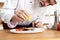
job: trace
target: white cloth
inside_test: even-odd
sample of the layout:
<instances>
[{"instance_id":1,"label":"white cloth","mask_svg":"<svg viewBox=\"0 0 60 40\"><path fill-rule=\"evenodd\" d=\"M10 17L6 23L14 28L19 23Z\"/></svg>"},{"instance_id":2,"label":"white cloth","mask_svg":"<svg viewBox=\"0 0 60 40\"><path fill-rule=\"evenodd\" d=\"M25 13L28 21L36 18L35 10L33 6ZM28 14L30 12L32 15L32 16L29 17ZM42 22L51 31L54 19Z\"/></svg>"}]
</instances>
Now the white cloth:
<instances>
[{"instance_id":1,"label":"white cloth","mask_svg":"<svg viewBox=\"0 0 60 40\"><path fill-rule=\"evenodd\" d=\"M18 0L20 1L16 0L8 0L6 4L6 6L5 4L3 11L4 9L3 13L4 11L4 15L1 16L2 20L6 23L7 23L8 27L13 28L18 24L21 25L28 25L34 20L37 18L38 15L40 20L43 24L43 22L45 19L44 18L45 16L43 15L49 14L49 11L50 10L50 12L54 12L55 11L51 11L51 10L55 10L53 6L42 7L38 6L38 0L35 1L36 0ZM15 10L14 10L16 7L16 12L17 11L21 9L26 10L29 14L30 12L30 14L32 17L31 21L27 21L23 23L19 22L20 23L16 23L16 25L12 25L10 22L11 18L14 16L14 12ZM37 1L37 5L36 2ZM53 8L54 9L52 9L52 8ZM49 9L49 8L50 8L50 9Z\"/></svg>"}]
</instances>

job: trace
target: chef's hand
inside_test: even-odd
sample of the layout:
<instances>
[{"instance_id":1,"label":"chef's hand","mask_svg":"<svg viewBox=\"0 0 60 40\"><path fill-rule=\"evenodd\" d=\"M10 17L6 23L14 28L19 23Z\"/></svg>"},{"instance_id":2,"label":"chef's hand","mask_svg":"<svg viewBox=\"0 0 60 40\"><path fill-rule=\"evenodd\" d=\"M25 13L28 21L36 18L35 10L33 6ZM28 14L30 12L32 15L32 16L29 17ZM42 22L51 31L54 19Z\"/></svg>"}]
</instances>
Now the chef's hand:
<instances>
[{"instance_id":1,"label":"chef's hand","mask_svg":"<svg viewBox=\"0 0 60 40\"><path fill-rule=\"evenodd\" d=\"M34 26L38 28L42 27L44 25L39 21L34 21Z\"/></svg>"},{"instance_id":2,"label":"chef's hand","mask_svg":"<svg viewBox=\"0 0 60 40\"><path fill-rule=\"evenodd\" d=\"M47 6L56 4L56 0L43 0L39 3L41 3L41 6Z\"/></svg>"},{"instance_id":3,"label":"chef's hand","mask_svg":"<svg viewBox=\"0 0 60 40\"><path fill-rule=\"evenodd\" d=\"M42 0L40 3L44 6L48 6L49 4L48 0Z\"/></svg>"},{"instance_id":4,"label":"chef's hand","mask_svg":"<svg viewBox=\"0 0 60 40\"><path fill-rule=\"evenodd\" d=\"M11 22L25 22L23 21L27 20L28 14L27 12L23 10L20 10L14 13L16 14L12 17Z\"/></svg>"}]
</instances>

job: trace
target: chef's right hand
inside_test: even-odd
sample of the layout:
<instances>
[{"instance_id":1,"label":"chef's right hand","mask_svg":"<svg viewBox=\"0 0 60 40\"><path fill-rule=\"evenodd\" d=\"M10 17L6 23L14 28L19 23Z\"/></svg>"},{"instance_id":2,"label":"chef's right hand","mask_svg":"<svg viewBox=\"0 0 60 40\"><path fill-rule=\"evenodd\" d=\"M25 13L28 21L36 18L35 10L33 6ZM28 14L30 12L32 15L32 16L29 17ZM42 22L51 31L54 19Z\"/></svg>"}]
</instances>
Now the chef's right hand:
<instances>
[{"instance_id":1,"label":"chef's right hand","mask_svg":"<svg viewBox=\"0 0 60 40\"><path fill-rule=\"evenodd\" d=\"M28 14L27 12L23 10L18 10L20 11L16 12L14 16L12 17L11 22L23 22L27 20Z\"/></svg>"}]
</instances>

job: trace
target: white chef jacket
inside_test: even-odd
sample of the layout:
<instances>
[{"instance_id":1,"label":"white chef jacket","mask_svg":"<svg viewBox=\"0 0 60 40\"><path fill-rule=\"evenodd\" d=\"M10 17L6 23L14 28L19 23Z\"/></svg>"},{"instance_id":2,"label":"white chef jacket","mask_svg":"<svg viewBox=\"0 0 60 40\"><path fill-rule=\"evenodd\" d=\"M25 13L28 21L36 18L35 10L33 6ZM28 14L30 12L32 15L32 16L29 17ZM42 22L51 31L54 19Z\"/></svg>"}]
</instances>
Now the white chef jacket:
<instances>
[{"instance_id":1,"label":"white chef jacket","mask_svg":"<svg viewBox=\"0 0 60 40\"><path fill-rule=\"evenodd\" d=\"M7 0L7 2L5 2L5 4L2 10L3 11L3 15L1 17L4 22L7 23L8 27L13 28L17 25L28 25L33 21L38 18L36 17L39 16L39 20L37 21L41 21L43 24L44 19L45 20L44 16L45 17L44 15L49 13L48 9L49 11L49 7L52 11L52 6L50 7L51 6L45 7L40 7L39 2L38 0ZM12 25L10 22L11 18L13 17L15 13L14 12L19 10L22 9L26 11L30 14L32 18L31 21L26 21L22 23L23 22L17 22L16 24ZM53 6L54 11L51 12L54 12L55 10ZM15 9L16 9L16 10L15 11Z\"/></svg>"}]
</instances>

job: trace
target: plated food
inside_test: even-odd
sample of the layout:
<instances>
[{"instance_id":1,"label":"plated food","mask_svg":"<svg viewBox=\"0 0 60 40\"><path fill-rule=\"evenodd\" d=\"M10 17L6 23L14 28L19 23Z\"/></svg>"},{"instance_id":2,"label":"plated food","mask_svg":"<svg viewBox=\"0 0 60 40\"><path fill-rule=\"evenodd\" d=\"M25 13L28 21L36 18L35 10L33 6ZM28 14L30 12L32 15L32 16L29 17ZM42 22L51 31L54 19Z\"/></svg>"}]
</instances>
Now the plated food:
<instances>
[{"instance_id":1,"label":"plated food","mask_svg":"<svg viewBox=\"0 0 60 40\"><path fill-rule=\"evenodd\" d=\"M33 30L33 28L16 28L16 31L29 31Z\"/></svg>"},{"instance_id":2,"label":"plated food","mask_svg":"<svg viewBox=\"0 0 60 40\"><path fill-rule=\"evenodd\" d=\"M41 28L19 28L15 29L11 29L10 32L13 33L36 33L45 31L45 29Z\"/></svg>"}]
</instances>

